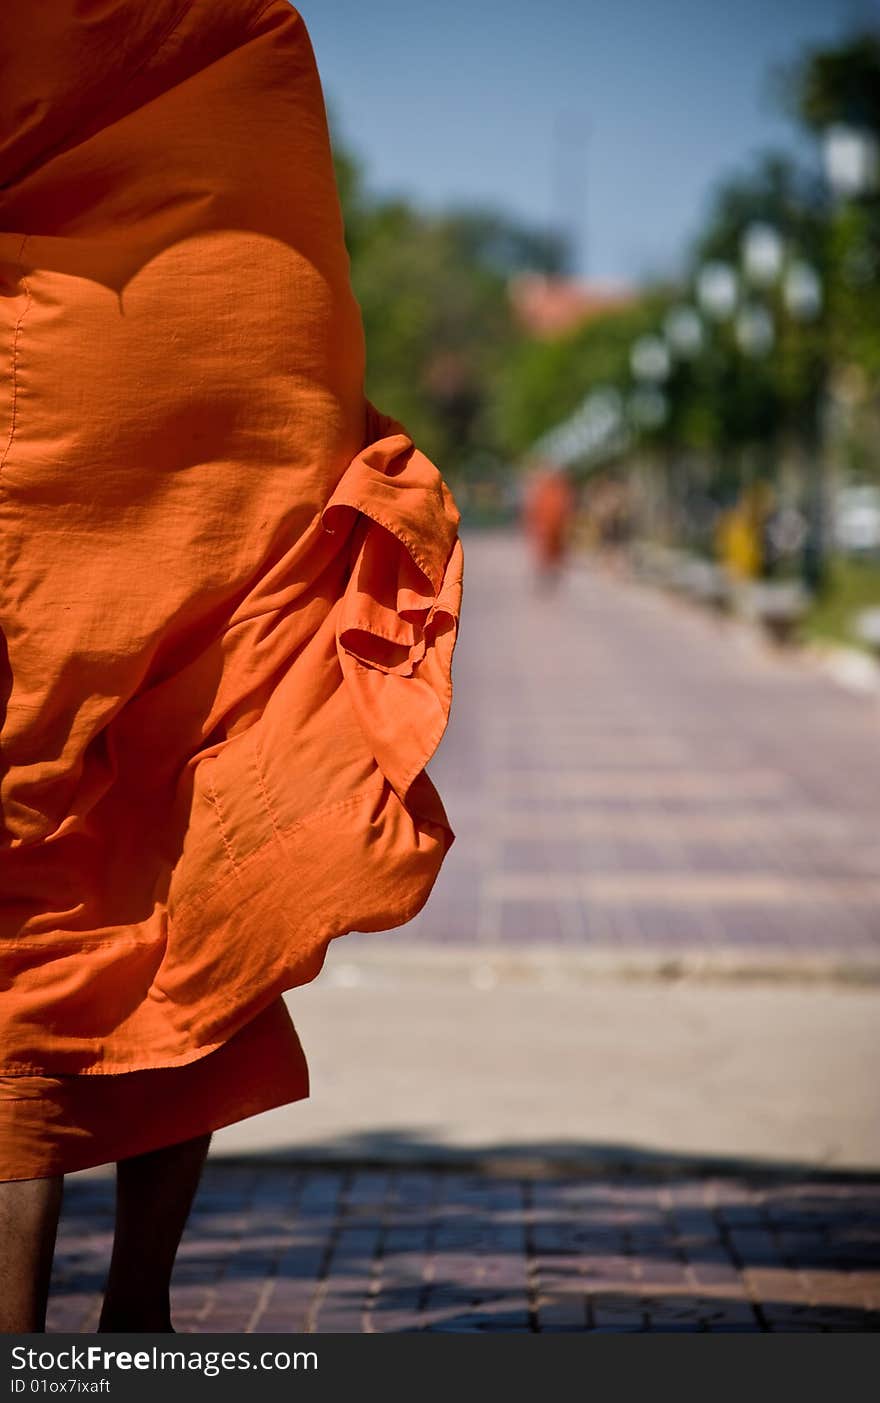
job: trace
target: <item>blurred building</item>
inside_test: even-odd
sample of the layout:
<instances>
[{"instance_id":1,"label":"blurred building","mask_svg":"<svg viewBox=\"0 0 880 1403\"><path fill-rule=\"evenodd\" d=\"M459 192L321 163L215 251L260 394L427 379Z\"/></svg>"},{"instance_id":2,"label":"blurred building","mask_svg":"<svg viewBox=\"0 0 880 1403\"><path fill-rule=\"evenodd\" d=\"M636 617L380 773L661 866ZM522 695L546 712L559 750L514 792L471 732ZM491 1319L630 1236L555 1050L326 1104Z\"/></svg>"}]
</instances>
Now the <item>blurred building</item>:
<instances>
[{"instance_id":1,"label":"blurred building","mask_svg":"<svg viewBox=\"0 0 880 1403\"><path fill-rule=\"evenodd\" d=\"M508 293L513 311L521 326L536 337L549 338L562 334L598 316L633 304L638 298L637 292L628 286L598 281L582 281L562 276L533 272L526 272L512 276L508 285Z\"/></svg>"}]
</instances>

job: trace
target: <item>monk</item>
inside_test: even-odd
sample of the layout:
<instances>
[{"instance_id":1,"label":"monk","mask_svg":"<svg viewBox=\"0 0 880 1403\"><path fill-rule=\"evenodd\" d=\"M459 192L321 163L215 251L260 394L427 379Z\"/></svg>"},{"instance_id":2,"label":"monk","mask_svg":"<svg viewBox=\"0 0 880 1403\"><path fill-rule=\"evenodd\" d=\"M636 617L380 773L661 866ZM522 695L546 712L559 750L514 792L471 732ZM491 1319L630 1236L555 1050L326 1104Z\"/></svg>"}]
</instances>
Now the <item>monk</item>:
<instances>
[{"instance_id":1,"label":"monk","mask_svg":"<svg viewBox=\"0 0 880 1403\"><path fill-rule=\"evenodd\" d=\"M464 565L457 507L440 472L398 423L365 398L362 315L354 298L320 80L303 17L285 0L46 0L8 8L0 36L0 985L0 1330L42 1331L65 1173L104 1163L117 1164L118 1216L100 1330L171 1330L170 1273L214 1129L309 1094L307 1064L282 994L317 977L334 937L401 926L423 906L454 836L426 767L447 725Z\"/></svg>"},{"instance_id":2,"label":"monk","mask_svg":"<svg viewBox=\"0 0 880 1403\"><path fill-rule=\"evenodd\" d=\"M527 484L524 500L523 519L532 554L538 588L544 588L557 586L569 546L574 509L574 493L569 474L562 468L550 463L534 470Z\"/></svg>"}]
</instances>

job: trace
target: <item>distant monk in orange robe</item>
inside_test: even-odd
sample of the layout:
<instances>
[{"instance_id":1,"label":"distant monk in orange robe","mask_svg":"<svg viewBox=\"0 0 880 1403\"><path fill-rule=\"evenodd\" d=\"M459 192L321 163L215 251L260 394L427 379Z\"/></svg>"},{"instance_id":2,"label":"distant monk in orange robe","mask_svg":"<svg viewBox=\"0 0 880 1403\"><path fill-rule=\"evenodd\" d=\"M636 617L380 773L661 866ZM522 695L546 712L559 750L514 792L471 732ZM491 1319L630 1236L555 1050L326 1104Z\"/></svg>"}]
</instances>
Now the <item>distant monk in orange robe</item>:
<instances>
[{"instance_id":1,"label":"distant monk in orange robe","mask_svg":"<svg viewBox=\"0 0 880 1403\"><path fill-rule=\"evenodd\" d=\"M117 1226L101 1330L171 1330L168 1281L213 1129L309 1095L307 1064L281 994L316 977L334 937L401 926L422 908L454 836L426 768L447 724L463 565L458 509L440 472L397 422L365 399L363 322L353 293L321 87L304 20L285 0L45 0L6 7L0 43L0 711L0 1330L42 1331L64 1173L117 1161Z\"/></svg>"},{"instance_id":2,"label":"distant monk in orange robe","mask_svg":"<svg viewBox=\"0 0 880 1403\"><path fill-rule=\"evenodd\" d=\"M527 485L524 499L523 522L530 546L539 587L552 587L557 585L570 544L575 504L575 494L569 475L564 469L552 465L536 468Z\"/></svg>"}]
</instances>

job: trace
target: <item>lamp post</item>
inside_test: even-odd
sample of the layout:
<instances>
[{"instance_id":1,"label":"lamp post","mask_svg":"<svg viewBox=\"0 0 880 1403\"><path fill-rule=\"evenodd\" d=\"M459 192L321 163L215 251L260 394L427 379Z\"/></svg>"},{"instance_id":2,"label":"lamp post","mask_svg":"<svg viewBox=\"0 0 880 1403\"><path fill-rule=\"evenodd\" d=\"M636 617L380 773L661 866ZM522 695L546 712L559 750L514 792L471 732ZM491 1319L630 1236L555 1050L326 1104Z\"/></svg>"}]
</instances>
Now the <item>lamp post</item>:
<instances>
[{"instance_id":1,"label":"lamp post","mask_svg":"<svg viewBox=\"0 0 880 1403\"><path fill-rule=\"evenodd\" d=\"M821 326L816 365L805 413L801 417L803 443L806 458L805 531L802 554L802 579L806 588L815 594L822 589L826 578L826 490L824 414L828 368L825 331ZM782 285L783 303L790 318L801 327L821 323L824 300L821 278L812 265L801 259L796 259L787 266Z\"/></svg>"},{"instance_id":2,"label":"lamp post","mask_svg":"<svg viewBox=\"0 0 880 1403\"><path fill-rule=\"evenodd\" d=\"M742 246L744 281L753 285L747 299L742 301L734 319L734 339L741 356L754 364L766 360L774 350L777 340L776 324L770 307L757 296L756 288L762 288L769 294L779 275L783 256L783 241L770 225L755 225L746 230ZM768 420L763 402L767 392L766 381L760 374L747 377L746 383L751 385L750 396L758 398L757 421L753 420L754 442L748 446L759 455L763 467L757 468L757 480L748 473L740 503L743 523L752 535L752 568L762 575L767 574L766 525L769 499L767 484L775 480L778 470L775 416Z\"/></svg>"},{"instance_id":3,"label":"lamp post","mask_svg":"<svg viewBox=\"0 0 880 1403\"><path fill-rule=\"evenodd\" d=\"M821 279L812 265L788 252L782 234L770 224L758 220L745 228L740 245L744 281L776 301L784 325L785 317L802 326L818 321L824 303ZM821 589L825 574L825 501L824 438L822 422L825 372L823 356L809 393L805 412L800 416L805 448L804 510L806 522L801 567L803 585L813 593ZM777 342L777 330L770 308L752 294L750 301L742 303L736 318L735 335L740 351L751 357L769 356ZM853 171L849 168L857 163L848 148L846 172L841 162L839 145L833 148L838 180Z\"/></svg>"},{"instance_id":4,"label":"lamp post","mask_svg":"<svg viewBox=\"0 0 880 1403\"><path fill-rule=\"evenodd\" d=\"M627 413L638 432L654 432L662 427L668 417L668 400L663 388L671 373L672 363L669 347L661 335L647 334L637 338L630 348L629 358L631 375L635 385L628 398ZM665 501L661 506L661 515L665 515L665 532L667 536L674 534L674 475L668 452L663 455ZM657 500L655 495L652 511L656 509Z\"/></svg>"},{"instance_id":5,"label":"lamp post","mask_svg":"<svg viewBox=\"0 0 880 1403\"><path fill-rule=\"evenodd\" d=\"M867 293L876 269L878 198L880 194L880 131L860 124L851 107L846 120L833 122L821 133L821 153L826 181L833 200L828 236L833 242L834 259L827 264L834 283L840 278L842 298L834 297L835 286L830 287L828 299L821 299L814 315L818 318L822 312L821 301L827 300L828 306L821 318L821 375L824 402L830 409L834 392L834 378L831 374L832 360L838 345L848 357L847 337L841 334L844 326L834 326L835 309L846 317L852 316L863 289ZM840 398L836 407L846 412L846 399ZM864 315L869 316L871 303L868 299Z\"/></svg>"},{"instance_id":6,"label":"lamp post","mask_svg":"<svg viewBox=\"0 0 880 1403\"><path fill-rule=\"evenodd\" d=\"M700 266L695 272L694 287L696 302L703 319L706 355L704 361L703 373L706 387L717 414L717 438L709 472L709 483L714 479L714 486L710 487L717 510L738 477L736 461L729 439L723 413L718 412L724 396L729 375L729 364L726 336L719 333L735 316L742 292L738 271L734 265L720 259L712 259Z\"/></svg>"},{"instance_id":7,"label":"lamp post","mask_svg":"<svg viewBox=\"0 0 880 1403\"><path fill-rule=\"evenodd\" d=\"M744 373L745 363L767 361L779 343L776 310L777 292L786 259L786 243L780 231L766 220L754 220L744 227L738 240L738 263L713 260L698 268L695 283L697 301L708 323L730 324L730 337L715 337L715 354L708 363L716 395L723 398L738 391L748 395L742 411L755 410L754 439L772 462L773 443L767 416L773 406L765 404L766 388L762 377ZM720 492L735 490L742 503L743 465L734 445L740 441L743 420L738 417L735 423L728 422L719 445ZM722 404L723 420L730 420L726 405Z\"/></svg>"},{"instance_id":8,"label":"lamp post","mask_svg":"<svg viewBox=\"0 0 880 1403\"><path fill-rule=\"evenodd\" d=\"M825 301L819 272L802 258L792 257L782 233L764 219L747 224L740 239L738 265L714 258L697 269L694 282L695 304L677 303L665 313L662 336L641 336L630 349L630 369L636 385L628 401L628 414L637 428L650 431L661 427L670 410L665 385L677 363L695 359L718 339L708 334L711 324L731 323L732 343L742 356L756 362L775 353L787 318L796 323L811 323L819 318ZM821 404L824 369L810 403L804 492L806 525L802 569L804 583L815 592L822 584L824 572L824 476L822 458ZM847 150L849 189L853 181L852 166L864 174L872 169L870 156L862 149L858 160ZM667 501L677 507L676 475L671 461L666 460ZM834 155L837 184L843 184L840 138ZM717 343L715 361L726 340L722 337Z\"/></svg>"}]
</instances>

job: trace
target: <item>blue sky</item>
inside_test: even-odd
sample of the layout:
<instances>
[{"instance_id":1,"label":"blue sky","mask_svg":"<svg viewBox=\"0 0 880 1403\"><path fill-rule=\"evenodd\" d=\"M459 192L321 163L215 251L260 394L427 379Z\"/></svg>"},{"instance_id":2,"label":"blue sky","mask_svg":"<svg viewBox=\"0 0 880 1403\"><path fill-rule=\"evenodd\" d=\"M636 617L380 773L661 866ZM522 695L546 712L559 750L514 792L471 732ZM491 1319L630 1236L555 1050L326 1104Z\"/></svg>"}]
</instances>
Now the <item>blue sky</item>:
<instances>
[{"instance_id":1,"label":"blue sky","mask_svg":"<svg viewBox=\"0 0 880 1403\"><path fill-rule=\"evenodd\" d=\"M476 202L500 206L532 223L579 222L584 230L577 270L606 280L632 280L674 269L687 240L697 230L713 182L768 145L811 151L772 102L767 74L811 42L838 38L866 16L880 17L879 0L508 0L305 0L298 6L311 36L335 128L364 161L370 189L403 193L429 208Z\"/></svg>"}]
</instances>

